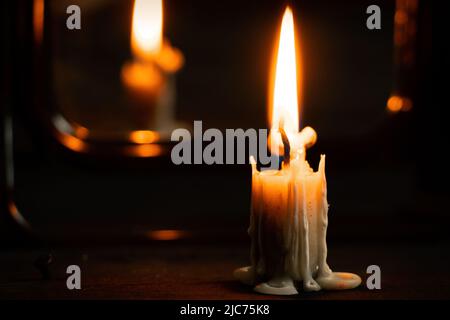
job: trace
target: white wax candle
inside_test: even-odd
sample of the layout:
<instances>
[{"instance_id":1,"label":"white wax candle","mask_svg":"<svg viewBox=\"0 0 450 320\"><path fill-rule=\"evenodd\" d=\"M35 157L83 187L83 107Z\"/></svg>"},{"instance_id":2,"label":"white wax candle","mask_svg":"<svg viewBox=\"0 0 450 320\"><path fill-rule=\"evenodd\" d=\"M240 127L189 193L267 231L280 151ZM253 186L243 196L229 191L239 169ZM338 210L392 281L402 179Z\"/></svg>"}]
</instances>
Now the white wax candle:
<instances>
[{"instance_id":1,"label":"white wax candle","mask_svg":"<svg viewBox=\"0 0 450 320\"><path fill-rule=\"evenodd\" d=\"M252 206L249 232L252 241L251 254L251 266L237 269L234 274L238 279L247 284L256 285L254 290L261 293L287 295L298 293L296 284L301 281L305 291L316 291L322 289L347 289L357 287L362 280L356 275L344 273L333 273L327 265L327 255L326 234L328 223L328 213L327 190L325 174L325 156L321 157L318 172L313 172L305 158L306 149L314 144L317 138L315 131L309 126L297 133L299 125L296 65L295 33L293 11L287 6L282 20L279 39L272 96L273 100L271 120L272 128L270 135L271 151L276 154L283 148L285 159L281 170L259 172L256 168L256 162L252 158Z\"/></svg>"},{"instance_id":2,"label":"white wax candle","mask_svg":"<svg viewBox=\"0 0 450 320\"><path fill-rule=\"evenodd\" d=\"M326 234L328 222L328 208L325 172L325 156L321 156L318 171L313 171L304 157L305 153L303 152L290 161L289 165L283 165L282 170L270 170L259 172L256 168L256 163L252 159L252 206L249 232L252 241L251 250L251 266L235 270L235 276L244 283L256 285L254 290L261 293L288 295L297 293L296 282L302 282L305 291L317 291L321 289L349 289L358 286L362 280L356 275L345 273L333 273L326 262L327 256Z\"/></svg>"}]
</instances>

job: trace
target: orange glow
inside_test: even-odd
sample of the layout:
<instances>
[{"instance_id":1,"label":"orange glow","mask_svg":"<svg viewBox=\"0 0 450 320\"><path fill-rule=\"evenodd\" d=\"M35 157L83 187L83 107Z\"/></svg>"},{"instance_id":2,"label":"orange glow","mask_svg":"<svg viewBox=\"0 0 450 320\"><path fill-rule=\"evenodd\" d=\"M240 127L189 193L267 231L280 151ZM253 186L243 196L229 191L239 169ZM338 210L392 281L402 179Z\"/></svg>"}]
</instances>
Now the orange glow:
<instances>
[{"instance_id":1,"label":"orange glow","mask_svg":"<svg viewBox=\"0 0 450 320\"><path fill-rule=\"evenodd\" d=\"M148 94L150 94L153 92L157 92L161 87L163 79L161 74L153 64L147 63L143 63L131 62L127 63L123 66L121 75L123 83L127 84L127 88Z\"/></svg>"},{"instance_id":2,"label":"orange glow","mask_svg":"<svg viewBox=\"0 0 450 320\"><path fill-rule=\"evenodd\" d=\"M34 34L35 42L40 44L42 41L43 32L44 18L44 0L34 0L33 5L33 18Z\"/></svg>"},{"instance_id":3,"label":"orange glow","mask_svg":"<svg viewBox=\"0 0 450 320\"><path fill-rule=\"evenodd\" d=\"M186 231L178 230L173 230L167 229L169 230L155 230L147 232L147 237L153 240L164 241L169 241L178 240L184 238L188 236L188 234Z\"/></svg>"},{"instance_id":4,"label":"orange glow","mask_svg":"<svg viewBox=\"0 0 450 320\"><path fill-rule=\"evenodd\" d=\"M131 156L138 157L146 158L147 157L155 157L160 155L163 153L163 149L160 145L154 144L144 144L142 145L137 145L129 147L126 149L126 153Z\"/></svg>"},{"instance_id":5,"label":"orange glow","mask_svg":"<svg viewBox=\"0 0 450 320\"><path fill-rule=\"evenodd\" d=\"M84 139L88 138L89 134L89 130L86 128L82 126L80 126L76 125L78 126L74 126L75 136L79 138L84 140Z\"/></svg>"},{"instance_id":6,"label":"orange glow","mask_svg":"<svg viewBox=\"0 0 450 320\"><path fill-rule=\"evenodd\" d=\"M73 151L78 152L83 152L87 151L88 148L86 143L79 139L71 135L63 134L62 134L59 139L62 144Z\"/></svg>"},{"instance_id":7,"label":"orange glow","mask_svg":"<svg viewBox=\"0 0 450 320\"><path fill-rule=\"evenodd\" d=\"M156 61L160 68L166 72L172 73L178 70L183 66L184 62L184 58L181 52L177 49L171 46L169 42L164 42L160 55L157 56Z\"/></svg>"},{"instance_id":8,"label":"orange glow","mask_svg":"<svg viewBox=\"0 0 450 320\"><path fill-rule=\"evenodd\" d=\"M134 56L143 61L148 61L150 60L161 51L163 40L163 7L162 0L135 0L133 12L132 27L131 45Z\"/></svg>"},{"instance_id":9,"label":"orange glow","mask_svg":"<svg viewBox=\"0 0 450 320\"><path fill-rule=\"evenodd\" d=\"M157 132L148 130L138 130L130 132L130 137L129 137L132 142L139 144L144 144L153 143L159 140L159 135Z\"/></svg>"},{"instance_id":10,"label":"orange glow","mask_svg":"<svg viewBox=\"0 0 450 320\"><path fill-rule=\"evenodd\" d=\"M340 273L339 276L341 279L348 280L350 280L354 278L355 277L351 274L347 273Z\"/></svg>"},{"instance_id":11,"label":"orange glow","mask_svg":"<svg viewBox=\"0 0 450 320\"><path fill-rule=\"evenodd\" d=\"M394 19L394 43L396 47L396 55L395 57L398 63L409 67L413 65L415 61L415 51L417 20L418 0L396 0L396 9Z\"/></svg>"},{"instance_id":12,"label":"orange glow","mask_svg":"<svg viewBox=\"0 0 450 320\"><path fill-rule=\"evenodd\" d=\"M394 95L389 98L387 104L387 110L393 113L396 113L400 111L410 111L412 108L412 103L411 99L404 97Z\"/></svg>"},{"instance_id":13,"label":"orange glow","mask_svg":"<svg viewBox=\"0 0 450 320\"><path fill-rule=\"evenodd\" d=\"M10 214L12 215L14 219L24 227L26 228L30 228L30 226L27 221L21 214L13 201L8 201L7 204Z\"/></svg>"}]
</instances>

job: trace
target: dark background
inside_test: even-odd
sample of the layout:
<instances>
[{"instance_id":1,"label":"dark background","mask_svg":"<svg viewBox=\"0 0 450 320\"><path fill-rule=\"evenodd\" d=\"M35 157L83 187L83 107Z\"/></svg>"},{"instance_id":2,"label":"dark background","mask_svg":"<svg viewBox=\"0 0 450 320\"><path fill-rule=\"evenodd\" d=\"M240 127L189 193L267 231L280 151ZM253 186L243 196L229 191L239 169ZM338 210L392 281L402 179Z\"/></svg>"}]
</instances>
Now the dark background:
<instances>
[{"instance_id":1,"label":"dark background","mask_svg":"<svg viewBox=\"0 0 450 320\"><path fill-rule=\"evenodd\" d=\"M304 98L301 107L301 126L310 125L318 132L319 141L307 154L311 164L317 166L320 154L327 154L328 197L330 202L328 243L348 249L336 249L341 255L332 255L339 266L364 272L367 264L380 264L391 271L404 269L412 259L416 267L414 275L390 273L390 281L412 287L411 292L421 291L409 280L426 271L427 262L439 256L444 266L448 266L448 194L443 177L446 172L442 151L444 147L442 110L433 99L431 69L431 2L419 1L417 60L406 90L414 104L410 112L389 113L386 109L387 100L402 78L394 63L393 37L395 1L293 1L303 60ZM76 155L44 142L26 123L23 108L15 108L15 178L14 199L20 211L40 235L52 239L50 247L126 244L137 239L145 244L152 230L177 229L187 231L189 243L225 246L228 257L230 243L239 248L244 265L248 241L246 233L249 218L251 173L248 165L224 166L174 166L168 157L135 160L125 159L107 159ZM185 55L186 64L177 77L177 117L187 123L202 119L205 128L267 128L266 104L270 61L285 1L165 1L164 34ZM68 118L90 128L114 129L134 126L127 117L126 103L117 89L121 65L129 58L129 29L132 5L130 1L91 1L82 12L82 31L70 31L65 28L65 2L53 2L52 31L52 48L48 52L53 69L52 89L53 99L61 112ZM380 5L382 13L382 30L366 29L366 7L372 4ZM448 297L448 277L444 276L440 297ZM409 297L429 298L431 290ZM392 297L401 298L404 293L400 286ZM155 252L163 252L161 248L156 244ZM178 262L168 261L169 267Z\"/></svg>"},{"instance_id":2,"label":"dark background","mask_svg":"<svg viewBox=\"0 0 450 320\"><path fill-rule=\"evenodd\" d=\"M424 209L437 220L447 215L439 198L440 188L427 180L427 176L437 174L430 166L438 151L420 143L420 134L428 144L431 127L442 126L437 112L428 98L424 104L417 102L410 113L389 114L386 109L386 102L394 87L393 42L393 22L395 3L391 1L379 2L382 12L382 30L366 29L366 8L370 2L354 1L339 3L301 1L294 3L304 69L304 100L301 107L301 124L315 127L320 140L307 154L314 167L321 153L327 154L327 173L329 184L331 230L348 229L344 234L375 232L374 237L384 233L401 238L400 232L412 232L404 224L419 224L424 232L422 217ZM148 165L111 166L105 161L75 163L33 146L33 137L18 118L18 130L25 131L16 138L16 189L17 205L32 222L49 226L54 222L83 224L87 229L97 218L107 224L112 221L148 222L150 226L183 227L186 219L194 227L206 219L215 221L220 229L222 221L238 220L237 226L243 229L248 215L250 192L250 168L246 166L177 167L167 158L158 162L148 159ZM165 36L186 55L186 64L178 76L177 117L188 123L202 119L205 128L267 128L267 95L270 60L284 6L282 2L272 1L238 3L231 1L222 3L169 1L165 5ZM129 110L120 95L106 85L116 88L122 64L129 58L129 29L132 6L131 1L89 2L82 16L82 31L69 31L65 26L65 3L53 3L52 43L53 85L57 106L66 117L88 128L120 129ZM419 112L433 116L430 122L416 116ZM77 70L78 82L69 80ZM422 82L418 93L425 95L425 88ZM436 231L429 229L430 235L437 235Z\"/></svg>"}]
</instances>

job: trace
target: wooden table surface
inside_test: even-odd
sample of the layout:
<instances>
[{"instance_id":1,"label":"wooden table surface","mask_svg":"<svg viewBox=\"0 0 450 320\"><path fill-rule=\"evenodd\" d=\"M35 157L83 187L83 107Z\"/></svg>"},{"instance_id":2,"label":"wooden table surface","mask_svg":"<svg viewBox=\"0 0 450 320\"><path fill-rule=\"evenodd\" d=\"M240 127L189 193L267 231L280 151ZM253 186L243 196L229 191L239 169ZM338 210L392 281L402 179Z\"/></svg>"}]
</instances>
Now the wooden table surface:
<instances>
[{"instance_id":1,"label":"wooden table surface","mask_svg":"<svg viewBox=\"0 0 450 320\"><path fill-rule=\"evenodd\" d=\"M233 269L248 264L248 244L233 243L229 244L206 244L179 242L153 242L145 245L88 246L89 248L60 247L49 251L32 249L4 250L0 252L0 299L274 299L326 299L448 299L450 295L450 259L446 244L429 243L425 244L410 243L398 244L337 244L329 247L329 265L336 271L346 271L358 273L363 278L363 285L355 290L335 292L302 293L293 297L277 297L260 295L233 279L232 274ZM82 289L69 291L66 287L66 267L72 264L80 265L82 274ZM382 290L368 290L365 285L367 278L366 267L372 264L380 265L382 273ZM53 260L50 266L52 276L50 280L43 280L34 265L37 256L52 252Z\"/></svg>"}]
</instances>

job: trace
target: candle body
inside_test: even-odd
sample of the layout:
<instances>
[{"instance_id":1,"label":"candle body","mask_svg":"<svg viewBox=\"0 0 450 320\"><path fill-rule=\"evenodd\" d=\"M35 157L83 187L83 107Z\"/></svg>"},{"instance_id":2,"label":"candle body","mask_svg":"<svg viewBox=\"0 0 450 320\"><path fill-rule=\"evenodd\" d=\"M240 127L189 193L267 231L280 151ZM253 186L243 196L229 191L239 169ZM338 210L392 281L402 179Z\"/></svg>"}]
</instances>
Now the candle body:
<instances>
[{"instance_id":1,"label":"candle body","mask_svg":"<svg viewBox=\"0 0 450 320\"><path fill-rule=\"evenodd\" d=\"M286 274L296 281L309 280L316 276L320 265L319 258L326 259L326 247L323 248L326 232L326 219L328 207L326 199L326 183L324 179L324 159L322 157L318 172L314 172L304 159L295 159L289 166L277 171L272 170L259 172L255 171L252 176L252 211L249 231L252 241L251 259L255 272L255 276L268 279Z\"/></svg>"},{"instance_id":2,"label":"candle body","mask_svg":"<svg viewBox=\"0 0 450 320\"><path fill-rule=\"evenodd\" d=\"M249 232L252 239L252 248L251 252L252 264L255 268L257 274L262 275L272 276L284 271L284 262L289 253L288 236L287 228L292 217L288 208L290 191L289 177L285 172L279 171L269 170L267 171L254 173L252 177L252 211Z\"/></svg>"},{"instance_id":3,"label":"candle body","mask_svg":"<svg viewBox=\"0 0 450 320\"><path fill-rule=\"evenodd\" d=\"M252 205L249 232L251 239L251 266L236 269L233 275L245 284L256 285L254 290L260 293L269 294L286 295L297 294L296 283L302 282L304 291L333 290L350 289L358 286L361 282L361 278L354 274L348 273L332 272L327 263L327 250L326 235L328 223L328 213L327 190L325 171L325 156L321 156L318 171L314 172L305 159L304 156L293 159L280 170L256 171L256 163L252 163Z\"/></svg>"}]
</instances>

